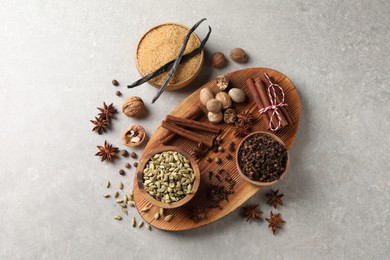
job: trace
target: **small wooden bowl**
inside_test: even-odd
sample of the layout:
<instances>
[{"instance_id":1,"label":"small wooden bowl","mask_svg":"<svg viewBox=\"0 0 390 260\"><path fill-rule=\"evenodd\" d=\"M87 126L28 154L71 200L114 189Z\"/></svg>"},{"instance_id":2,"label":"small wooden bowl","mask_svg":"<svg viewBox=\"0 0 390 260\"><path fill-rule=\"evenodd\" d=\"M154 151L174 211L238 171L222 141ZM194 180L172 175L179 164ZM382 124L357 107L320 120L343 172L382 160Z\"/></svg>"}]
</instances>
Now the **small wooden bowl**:
<instances>
[{"instance_id":1,"label":"small wooden bowl","mask_svg":"<svg viewBox=\"0 0 390 260\"><path fill-rule=\"evenodd\" d=\"M161 28L169 26L172 27L181 28L185 30L185 35L189 31L188 27L180 24L174 23L163 23L155 26L151 28L146 32L142 36L138 42L136 48L135 59L136 57L136 66L138 71L143 78L147 73L140 64L140 59L143 59L140 56L140 46L148 39L147 36L151 34L154 30L158 30ZM190 84L197 77L201 70L204 62L204 49L197 55L201 55L199 62L195 65L197 66L195 72L191 75L185 80L178 82L173 83L172 81L168 84L166 89L171 91L180 89ZM156 82L156 78L148 81L148 83L155 87L160 88L162 84ZM168 37L170 35L163 35L158 37L158 39L154 39L154 41L162 41L165 39L164 37ZM193 34L198 45L197 48L201 43L201 41L194 31ZM161 48L156 47L150 54L151 56L156 55L156 51L161 50ZM166 41L171 41L173 39L167 38ZM153 71L159 68L157 67L152 69ZM165 64L171 60L166 60ZM182 65L179 66L186 66L186 64ZM185 70L185 67L181 68ZM176 59L176 56L173 58Z\"/></svg>"},{"instance_id":2,"label":"small wooden bowl","mask_svg":"<svg viewBox=\"0 0 390 260\"><path fill-rule=\"evenodd\" d=\"M283 178L287 171L289 164L289 154L287 149L284 143L280 138L273 134L268 132L262 131L258 131L260 132L255 132L245 137L240 143L236 151L236 165L239 173L244 180L257 186L262 186L266 187L267 186L271 186L275 184L282 178ZM266 135L271 137L278 142L283 145L286 149L287 154L287 158L285 170L280 176L279 179L275 180L271 182L265 182L255 181L251 179L243 173L240 167L239 162L239 152L240 148L246 140L250 137L254 135L257 135L260 134Z\"/></svg>"},{"instance_id":3,"label":"small wooden bowl","mask_svg":"<svg viewBox=\"0 0 390 260\"><path fill-rule=\"evenodd\" d=\"M188 202L193 198L199 187L200 183L200 170L197 163L193 157L183 150L177 147L173 146L162 146L162 147L154 149L153 152L144 157L137 168L137 184L141 194L147 201L153 205L158 207L167 209L176 208L182 206ZM182 199L176 202L170 203L170 204L162 202L157 200L153 197L144 189L143 178L143 170L149 161L155 154L160 153L165 151L172 151L177 152L181 154L189 160L191 166L194 171L195 177L192 187L192 193L187 195Z\"/></svg>"}]
</instances>

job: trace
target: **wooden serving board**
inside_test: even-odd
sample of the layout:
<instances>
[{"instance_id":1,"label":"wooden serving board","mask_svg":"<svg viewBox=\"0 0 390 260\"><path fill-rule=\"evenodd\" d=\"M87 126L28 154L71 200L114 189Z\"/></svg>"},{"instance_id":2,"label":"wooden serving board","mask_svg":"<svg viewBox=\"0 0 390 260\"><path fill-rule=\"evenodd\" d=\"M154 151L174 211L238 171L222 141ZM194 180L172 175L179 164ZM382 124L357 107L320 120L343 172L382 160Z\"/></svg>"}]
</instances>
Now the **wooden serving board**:
<instances>
[{"instance_id":1,"label":"wooden serving board","mask_svg":"<svg viewBox=\"0 0 390 260\"><path fill-rule=\"evenodd\" d=\"M200 227L211 223L225 216L240 206L257 192L261 188L249 183L240 177L236 167L235 156L235 152L229 152L233 158L229 160L224 157L230 142L234 141L236 150L242 139L234 136L234 128L230 125L222 122L218 124L223 130L221 136L223 140L222 146L226 149L224 153L209 151L207 155L198 161L201 174L201 181L199 189L191 201L179 208L166 210L166 215L172 214L173 218L170 222L164 221L163 217L158 220L154 220L154 214L159 211L158 207L153 206L143 198L137 185L134 185L134 196L136 207L143 219L156 228L169 231L181 231ZM230 81L232 87L240 88L245 91L247 98L246 102L239 104L233 104L238 113L244 110L248 109L256 119L255 124L251 127L251 132L260 131L267 131L267 128L259 113L256 105L247 88L245 83L248 78L255 78L266 73L275 78L275 80L283 89L285 93L285 98L294 123L274 133L284 141L287 149L291 148L297 133L300 117L300 97L292 82L286 76L279 72L271 69L261 68L250 68L232 72L226 75ZM236 182L234 188L234 194L229 195L228 201L225 200L220 203L222 209L217 208L204 208L208 204L208 187L213 184L218 184L218 181L213 177L210 182L208 175L208 171L213 171L216 176L219 169L224 169ZM200 89L205 88L210 88L213 93L217 93L218 89L215 85L215 80L212 80L200 88L187 98L173 110L170 114L180 117L193 106L200 104L199 97ZM155 149L163 145L158 140L163 131L163 127L159 127L149 141L140 160L144 158ZM197 144L178 136L168 145L177 146L188 152ZM191 219L193 210L197 206L205 209L206 217L205 219L196 223ZM207 156L213 158L218 157L222 160L222 164L210 163L205 160ZM198 121L208 122L206 114L202 116ZM144 207L151 207L151 209L145 213L139 211ZM138 182L136 175L134 183Z\"/></svg>"}]
</instances>

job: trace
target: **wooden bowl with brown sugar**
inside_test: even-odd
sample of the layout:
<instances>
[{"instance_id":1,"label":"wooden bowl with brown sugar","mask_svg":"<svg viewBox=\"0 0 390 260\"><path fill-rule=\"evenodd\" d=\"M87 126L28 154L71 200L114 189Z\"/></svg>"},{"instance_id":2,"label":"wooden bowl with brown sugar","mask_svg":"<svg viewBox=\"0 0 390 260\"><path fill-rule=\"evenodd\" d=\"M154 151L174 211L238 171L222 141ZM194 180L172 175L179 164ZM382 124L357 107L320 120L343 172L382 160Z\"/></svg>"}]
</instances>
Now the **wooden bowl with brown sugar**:
<instances>
[{"instance_id":1,"label":"wooden bowl with brown sugar","mask_svg":"<svg viewBox=\"0 0 390 260\"><path fill-rule=\"evenodd\" d=\"M197 163L193 157L183 150L174 146L161 146L143 158L137 168L137 184L141 194L148 202L155 206L168 209L182 206L188 202L193 198L199 187L200 183L200 171Z\"/></svg>"},{"instance_id":2,"label":"wooden bowl with brown sugar","mask_svg":"<svg viewBox=\"0 0 390 260\"><path fill-rule=\"evenodd\" d=\"M236 164L239 173L244 180L257 186L271 186L277 183L286 174L289 164L289 154L283 141L274 134L263 131L255 132L245 137L240 143L236 152ZM248 162L248 166L243 165L245 161ZM245 155L249 159L242 160ZM262 141L260 141L260 137L264 137ZM258 138L256 142L254 138ZM247 150L244 154L243 150ZM275 172L278 174L271 174ZM263 178L266 180L261 180Z\"/></svg>"},{"instance_id":3,"label":"wooden bowl with brown sugar","mask_svg":"<svg viewBox=\"0 0 390 260\"><path fill-rule=\"evenodd\" d=\"M139 73L144 76L156 70L167 63L177 58L179 51L188 32L189 28L183 25L174 23L164 23L153 27L144 34L139 41L136 48L136 66ZM190 84L197 76L201 71L204 60L204 51L203 51L187 61L179 65L173 77L167 86L167 90L176 90L184 87ZM185 50L184 54L188 53L200 46L201 42L198 36L193 32L191 35ZM161 87L169 71L163 73L155 78L148 81L151 85L159 88Z\"/></svg>"}]
</instances>

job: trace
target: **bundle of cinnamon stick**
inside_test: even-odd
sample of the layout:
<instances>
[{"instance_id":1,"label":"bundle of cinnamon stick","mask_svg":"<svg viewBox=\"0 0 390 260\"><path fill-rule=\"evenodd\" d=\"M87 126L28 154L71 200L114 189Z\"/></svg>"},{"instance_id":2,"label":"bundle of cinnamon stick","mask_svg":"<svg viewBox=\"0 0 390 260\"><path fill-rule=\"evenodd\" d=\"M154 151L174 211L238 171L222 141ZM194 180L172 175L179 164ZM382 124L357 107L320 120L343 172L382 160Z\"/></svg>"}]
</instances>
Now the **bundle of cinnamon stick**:
<instances>
[{"instance_id":1,"label":"bundle of cinnamon stick","mask_svg":"<svg viewBox=\"0 0 390 260\"><path fill-rule=\"evenodd\" d=\"M170 115L167 115L165 120L162 123L162 127L166 129L164 133L160 136L160 141L164 144L168 143L171 140L177 135L181 136L197 143L202 143L209 148L213 146L213 138L201 134L188 129L195 129L200 130L206 132L218 134L222 130L217 126L201 122L194 120L203 112L199 106L195 106L186 113L184 117L178 117Z\"/></svg>"},{"instance_id":2,"label":"bundle of cinnamon stick","mask_svg":"<svg viewBox=\"0 0 390 260\"><path fill-rule=\"evenodd\" d=\"M247 86L260 111L271 106L271 102L269 98L268 87L271 84L276 84L273 77L266 77L269 76L265 74L257 78L249 78L246 82ZM268 129L275 130L275 131L281 128L293 123L292 119L289 113L287 106L280 106L276 108L279 116L272 116L274 109L270 109L261 114L266 124ZM277 104L281 103L283 95L280 89L275 88L275 99Z\"/></svg>"}]
</instances>

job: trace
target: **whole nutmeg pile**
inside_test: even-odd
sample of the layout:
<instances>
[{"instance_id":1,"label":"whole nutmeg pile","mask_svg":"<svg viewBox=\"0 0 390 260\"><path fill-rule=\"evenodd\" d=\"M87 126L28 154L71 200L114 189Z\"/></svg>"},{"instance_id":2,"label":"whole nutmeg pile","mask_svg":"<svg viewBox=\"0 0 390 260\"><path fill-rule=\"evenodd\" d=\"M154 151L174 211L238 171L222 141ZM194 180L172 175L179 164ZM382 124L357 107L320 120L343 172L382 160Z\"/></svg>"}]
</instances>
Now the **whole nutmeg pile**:
<instances>
[{"instance_id":1,"label":"whole nutmeg pile","mask_svg":"<svg viewBox=\"0 0 390 260\"><path fill-rule=\"evenodd\" d=\"M239 88L231 88L228 92L224 92L228 90L229 83L229 79L226 75L222 75L216 78L215 83L220 91L214 95L210 89L206 88L201 89L200 94L200 102L207 108L208 112L208 120L212 123L220 123L223 119L226 123L233 124L236 119L236 111L232 108L233 102L237 103L241 103L245 101L246 96L243 90Z\"/></svg>"},{"instance_id":2,"label":"whole nutmeg pile","mask_svg":"<svg viewBox=\"0 0 390 260\"><path fill-rule=\"evenodd\" d=\"M143 101L140 97L136 96L129 96L123 103L122 108L122 112L129 117L140 117L144 115L146 111L146 109Z\"/></svg>"}]
</instances>

